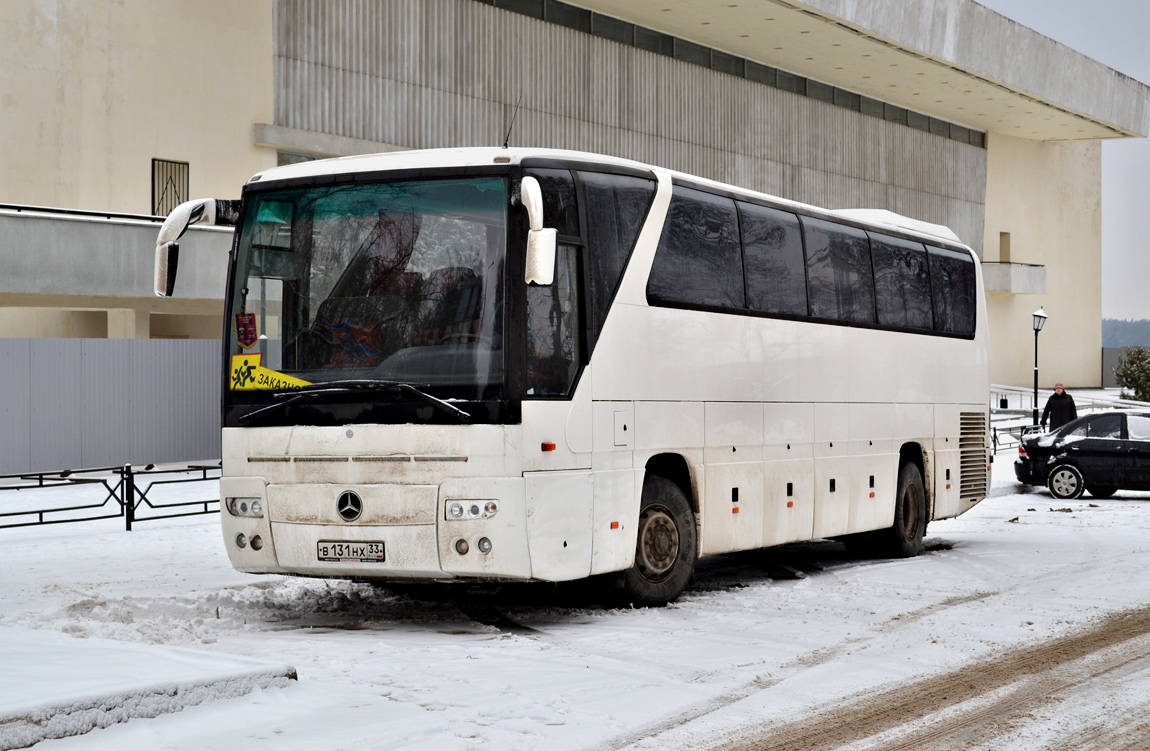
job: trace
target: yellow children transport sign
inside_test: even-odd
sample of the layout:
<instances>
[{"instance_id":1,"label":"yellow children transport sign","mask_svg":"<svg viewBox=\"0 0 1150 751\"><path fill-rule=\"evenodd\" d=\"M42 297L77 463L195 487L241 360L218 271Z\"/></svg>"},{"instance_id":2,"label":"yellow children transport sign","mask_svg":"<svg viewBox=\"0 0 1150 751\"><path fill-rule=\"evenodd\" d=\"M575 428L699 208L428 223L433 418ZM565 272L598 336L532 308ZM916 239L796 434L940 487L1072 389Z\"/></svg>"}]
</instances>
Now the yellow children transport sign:
<instances>
[{"instance_id":1,"label":"yellow children transport sign","mask_svg":"<svg viewBox=\"0 0 1150 751\"><path fill-rule=\"evenodd\" d=\"M239 391L265 390L286 391L298 389L311 383L261 366L262 354L257 353L232 355L231 367L230 390Z\"/></svg>"}]
</instances>

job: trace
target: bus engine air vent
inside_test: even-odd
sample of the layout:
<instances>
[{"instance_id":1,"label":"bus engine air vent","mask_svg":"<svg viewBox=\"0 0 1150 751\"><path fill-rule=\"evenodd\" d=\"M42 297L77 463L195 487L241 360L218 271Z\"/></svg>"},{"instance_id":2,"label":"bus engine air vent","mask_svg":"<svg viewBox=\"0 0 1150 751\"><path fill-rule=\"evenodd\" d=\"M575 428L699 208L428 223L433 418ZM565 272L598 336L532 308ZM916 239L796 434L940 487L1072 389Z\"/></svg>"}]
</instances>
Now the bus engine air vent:
<instances>
[{"instance_id":1,"label":"bus engine air vent","mask_svg":"<svg viewBox=\"0 0 1150 751\"><path fill-rule=\"evenodd\" d=\"M987 458L988 454L986 416L984 412L962 412L960 416L960 449L959 494L962 499L980 500L987 495Z\"/></svg>"}]
</instances>

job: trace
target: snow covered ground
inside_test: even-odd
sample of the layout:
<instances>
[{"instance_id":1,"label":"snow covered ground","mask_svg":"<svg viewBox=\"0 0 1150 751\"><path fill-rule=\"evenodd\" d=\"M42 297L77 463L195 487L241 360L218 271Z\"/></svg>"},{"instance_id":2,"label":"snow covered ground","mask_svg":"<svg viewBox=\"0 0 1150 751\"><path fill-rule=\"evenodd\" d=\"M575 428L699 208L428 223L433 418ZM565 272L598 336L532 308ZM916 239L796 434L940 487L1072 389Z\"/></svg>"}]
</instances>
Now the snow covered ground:
<instances>
[{"instance_id":1,"label":"snow covered ground","mask_svg":"<svg viewBox=\"0 0 1150 751\"><path fill-rule=\"evenodd\" d=\"M1150 551L1150 493L1119 493L1113 499L1058 502L1042 489L1024 495L1013 481L1010 454L999 455L991 497L959 519L930 524L927 554L912 560L855 561L832 541L701 561L695 584L678 602L661 609L611 609L580 585L460 589L445 587L376 588L357 583L239 575L228 566L215 516L141 523L129 534L117 520L0 531L0 718L23 701L45 704L116 684L125 674L154 684L173 660L204 674L290 664L299 680L249 684L209 701L189 701L183 709L37 745L45 749L346 749L987 748L1146 748L1150 743L1149 582L1144 558ZM121 655L117 671L91 655ZM54 651L38 652L29 643L50 644Z\"/></svg>"}]
</instances>

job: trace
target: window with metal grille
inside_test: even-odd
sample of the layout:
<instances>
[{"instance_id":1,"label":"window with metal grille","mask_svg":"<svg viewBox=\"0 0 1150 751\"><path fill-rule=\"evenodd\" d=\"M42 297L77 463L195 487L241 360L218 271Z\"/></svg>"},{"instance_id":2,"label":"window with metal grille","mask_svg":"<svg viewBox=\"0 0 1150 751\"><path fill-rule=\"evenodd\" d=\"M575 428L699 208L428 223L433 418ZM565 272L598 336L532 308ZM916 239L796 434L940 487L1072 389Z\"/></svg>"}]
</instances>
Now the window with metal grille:
<instances>
[{"instance_id":1,"label":"window with metal grille","mask_svg":"<svg viewBox=\"0 0 1150 751\"><path fill-rule=\"evenodd\" d=\"M157 159L152 159L152 214L156 216L167 216L176 206L189 199L189 163Z\"/></svg>"}]
</instances>

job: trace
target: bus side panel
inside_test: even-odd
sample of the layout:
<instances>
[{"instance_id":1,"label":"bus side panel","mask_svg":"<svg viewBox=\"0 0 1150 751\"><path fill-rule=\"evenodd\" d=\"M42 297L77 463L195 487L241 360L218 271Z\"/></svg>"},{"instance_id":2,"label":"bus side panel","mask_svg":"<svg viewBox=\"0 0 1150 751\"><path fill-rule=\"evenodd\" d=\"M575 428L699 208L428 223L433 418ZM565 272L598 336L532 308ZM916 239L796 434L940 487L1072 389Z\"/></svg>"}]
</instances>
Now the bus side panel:
<instances>
[{"instance_id":1,"label":"bus side panel","mask_svg":"<svg viewBox=\"0 0 1150 751\"><path fill-rule=\"evenodd\" d=\"M564 581L588 576L591 570L593 489L592 473L588 471L525 473L527 517L527 527L532 577L549 581Z\"/></svg>"},{"instance_id":2,"label":"bus side panel","mask_svg":"<svg viewBox=\"0 0 1150 751\"><path fill-rule=\"evenodd\" d=\"M848 528L851 533L887 528L893 525L898 466L898 454L893 439L893 409L891 404L854 403L849 406L852 459L850 485L851 508Z\"/></svg>"},{"instance_id":3,"label":"bus side panel","mask_svg":"<svg viewBox=\"0 0 1150 751\"><path fill-rule=\"evenodd\" d=\"M961 512L960 485L960 417L961 407L953 404L940 404L935 406L934 471L934 495L933 520L956 516Z\"/></svg>"},{"instance_id":4,"label":"bus side panel","mask_svg":"<svg viewBox=\"0 0 1150 751\"><path fill-rule=\"evenodd\" d=\"M899 455L883 453L851 456L850 498L851 502L848 528L851 533L890 528L894 520Z\"/></svg>"},{"instance_id":5,"label":"bus side panel","mask_svg":"<svg viewBox=\"0 0 1150 751\"><path fill-rule=\"evenodd\" d=\"M814 521L814 505L813 458L815 427L815 409L813 404L766 403L764 407L764 485L763 546L810 539L812 534Z\"/></svg>"},{"instance_id":6,"label":"bus side panel","mask_svg":"<svg viewBox=\"0 0 1150 751\"><path fill-rule=\"evenodd\" d=\"M709 402L704 405L705 420L704 451L706 497L703 503L703 515L707 520L701 548L703 554L717 553L762 547L764 503L764 484L762 462L764 434L762 405L734 402Z\"/></svg>"},{"instance_id":7,"label":"bus side panel","mask_svg":"<svg viewBox=\"0 0 1150 751\"><path fill-rule=\"evenodd\" d=\"M815 439L814 443L815 499L813 536L817 538L846 534L849 530L850 499L849 414L848 405L840 403L815 404Z\"/></svg>"},{"instance_id":8,"label":"bus side panel","mask_svg":"<svg viewBox=\"0 0 1150 751\"><path fill-rule=\"evenodd\" d=\"M764 480L762 462L710 464L705 469L707 493L703 503L703 515L707 520L700 552L705 555L758 548L762 546Z\"/></svg>"},{"instance_id":9,"label":"bus side panel","mask_svg":"<svg viewBox=\"0 0 1150 751\"><path fill-rule=\"evenodd\" d=\"M813 461L809 456L804 459L765 461L763 467L764 489L764 502L762 543L764 547L797 541L811 540L814 522L814 492L812 475ZM808 443L806 448L809 455L810 447Z\"/></svg>"},{"instance_id":10,"label":"bus side panel","mask_svg":"<svg viewBox=\"0 0 1150 751\"><path fill-rule=\"evenodd\" d=\"M590 385L581 384L573 401L524 401L522 406L523 456L523 471L537 471L591 469L591 424ZM544 451L544 444L554 444L554 448Z\"/></svg>"},{"instance_id":11,"label":"bus side panel","mask_svg":"<svg viewBox=\"0 0 1150 751\"><path fill-rule=\"evenodd\" d=\"M593 547L591 569L592 575L627 569L634 564L637 529L643 474L642 470L624 469L594 472Z\"/></svg>"}]
</instances>

